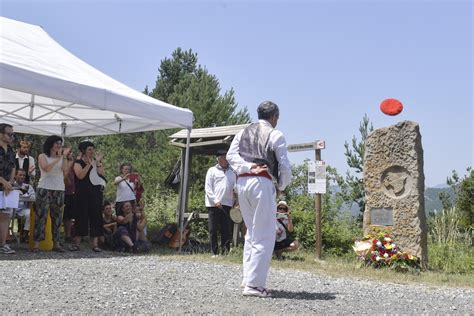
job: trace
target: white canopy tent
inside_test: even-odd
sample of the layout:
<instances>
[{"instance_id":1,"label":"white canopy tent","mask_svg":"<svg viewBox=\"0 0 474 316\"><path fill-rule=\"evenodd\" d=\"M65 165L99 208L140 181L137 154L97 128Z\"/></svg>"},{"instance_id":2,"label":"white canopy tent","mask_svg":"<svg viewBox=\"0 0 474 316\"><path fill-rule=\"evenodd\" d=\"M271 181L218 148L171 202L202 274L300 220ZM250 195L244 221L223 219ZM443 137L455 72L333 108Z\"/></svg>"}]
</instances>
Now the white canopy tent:
<instances>
[{"instance_id":1,"label":"white canopy tent","mask_svg":"<svg viewBox=\"0 0 474 316\"><path fill-rule=\"evenodd\" d=\"M188 175L189 135L192 127L193 115L190 110L173 106L132 89L108 76L81 60L65 49L46 33L41 27L5 18L0 16L0 122L13 125L16 132L43 135L61 135L71 137L103 135L110 134L139 132L172 128L187 128L188 135L183 182L187 183ZM182 193L181 200L187 195ZM182 208L179 213L185 213Z\"/></svg>"},{"instance_id":2,"label":"white canopy tent","mask_svg":"<svg viewBox=\"0 0 474 316\"><path fill-rule=\"evenodd\" d=\"M190 110L173 106L134 90L104 74L67 51L53 39L40 27L0 17L0 119L15 126L15 130L20 132L45 135L62 134L61 123L65 123L67 136L85 136L135 132L172 128L192 128L193 115Z\"/></svg>"}]
</instances>

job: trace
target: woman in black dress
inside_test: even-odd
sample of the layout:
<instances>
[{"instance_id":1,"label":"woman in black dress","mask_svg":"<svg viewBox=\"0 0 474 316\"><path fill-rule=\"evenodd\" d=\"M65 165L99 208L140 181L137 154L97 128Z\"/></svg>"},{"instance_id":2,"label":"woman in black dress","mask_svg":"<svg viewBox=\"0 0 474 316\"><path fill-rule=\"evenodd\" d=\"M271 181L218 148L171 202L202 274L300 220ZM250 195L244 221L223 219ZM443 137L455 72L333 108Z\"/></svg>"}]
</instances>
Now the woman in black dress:
<instances>
[{"instance_id":1,"label":"woman in black dress","mask_svg":"<svg viewBox=\"0 0 474 316\"><path fill-rule=\"evenodd\" d=\"M81 157L74 162L75 182L76 220L75 222L76 228L75 244L71 246L70 250L75 251L80 249L81 236L91 236L92 250L96 252L102 251L98 246L98 238L102 236L103 230L102 206L103 202L103 190L105 186L104 169L102 162L103 155L95 155L95 147L93 143L89 141L84 141L79 144L79 149L81 153Z\"/></svg>"}]
</instances>

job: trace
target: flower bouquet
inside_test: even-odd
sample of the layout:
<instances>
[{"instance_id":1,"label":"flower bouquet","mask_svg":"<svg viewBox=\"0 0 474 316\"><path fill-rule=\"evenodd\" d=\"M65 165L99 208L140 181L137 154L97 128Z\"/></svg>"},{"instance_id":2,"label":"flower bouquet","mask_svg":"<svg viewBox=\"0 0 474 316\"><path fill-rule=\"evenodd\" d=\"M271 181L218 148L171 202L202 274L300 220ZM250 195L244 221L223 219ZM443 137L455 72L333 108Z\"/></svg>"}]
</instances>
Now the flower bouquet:
<instances>
[{"instance_id":1,"label":"flower bouquet","mask_svg":"<svg viewBox=\"0 0 474 316\"><path fill-rule=\"evenodd\" d=\"M377 268L388 267L400 272L415 271L420 271L420 260L415 256L401 251L398 246L387 232L382 231L374 235L368 235L363 238L362 241L356 241L353 248L358 257L365 265Z\"/></svg>"}]
</instances>

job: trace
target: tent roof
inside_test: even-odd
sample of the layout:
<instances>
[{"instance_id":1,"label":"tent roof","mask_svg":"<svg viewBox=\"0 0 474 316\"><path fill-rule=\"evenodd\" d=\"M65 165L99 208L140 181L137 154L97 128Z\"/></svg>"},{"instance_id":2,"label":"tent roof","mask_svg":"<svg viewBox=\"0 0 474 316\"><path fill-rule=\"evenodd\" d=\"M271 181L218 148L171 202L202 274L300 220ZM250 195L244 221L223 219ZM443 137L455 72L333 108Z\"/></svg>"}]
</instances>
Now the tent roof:
<instances>
[{"instance_id":1,"label":"tent roof","mask_svg":"<svg viewBox=\"0 0 474 316\"><path fill-rule=\"evenodd\" d=\"M242 124L240 125L224 126L218 127L193 129L190 134L190 147L194 153L201 154L214 154L221 149L228 149L235 135L250 124ZM175 133L168 138L171 138L170 144L178 147L185 148L187 135L187 130L184 129Z\"/></svg>"},{"instance_id":2,"label":"tent roof","mask_svg":"<svg viewBox=\"0 0 474 316\"><path fill-rule=\"evenodd\" d=\"M88 136L118 133L127 133L172 128L192 128L193 115L190 110L174 106L150 97L115 80L79 59L61 46L40 27L9 19L0 16L0 122L12 124L16 132L45 135L60 134L65 130L65 136Z\"/></svg>"}]
</instances>

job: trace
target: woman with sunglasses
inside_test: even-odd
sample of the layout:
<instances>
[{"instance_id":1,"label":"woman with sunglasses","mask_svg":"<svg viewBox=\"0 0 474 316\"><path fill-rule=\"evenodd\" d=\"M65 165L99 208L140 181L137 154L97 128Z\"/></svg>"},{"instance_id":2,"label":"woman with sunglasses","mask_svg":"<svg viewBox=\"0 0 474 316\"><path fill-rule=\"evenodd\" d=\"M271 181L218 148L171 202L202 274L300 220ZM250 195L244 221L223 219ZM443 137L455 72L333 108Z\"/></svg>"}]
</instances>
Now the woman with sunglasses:
<instances>
[{"instance_id":1,"label":"woman with sunglasses","mask_svg":"<svg viewBox=\"0 0 474 316\"><path fill-rule=\"evenodd\" d=\"M62 138L53 134L47 138L43 145L43 153L39 155L38 162L41 174L36 194L35 226L34 235L34 243L33 252L39 252L39 242L45 239L45 228L47 215L49 209L52 223L53 251L63 252L65 251L60 244L60 229L62 218L62 209L64 202L65 185L64 180L71 168L73 161L71 154L71 148L63 148Z\"/></svg>"},{"instance_id":2,"label":"woman with sunglasses","mask_svg":"<svg viewBox=\"0 0 474 316\"><path fill-rule=\"evenodd\" d=\"M289 233L293 232L294 228L293 224L290 210L287 203L284 201L280 201L277 206L277 210L276 239L274 250L277 259L282 259L282 253L294 251L298 249L299 245L298 241L291 238Z\"/></svg>"}]
</instances>

